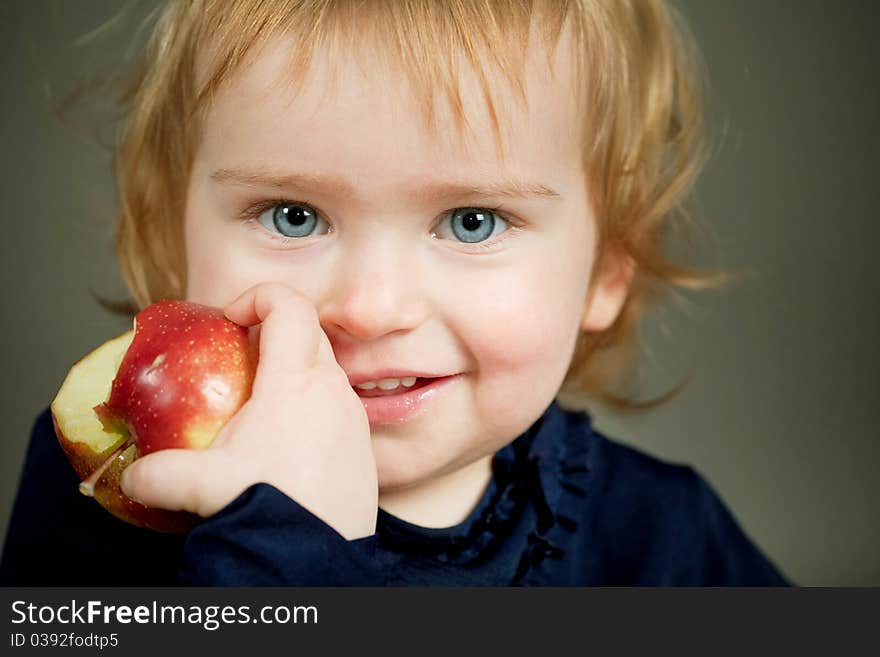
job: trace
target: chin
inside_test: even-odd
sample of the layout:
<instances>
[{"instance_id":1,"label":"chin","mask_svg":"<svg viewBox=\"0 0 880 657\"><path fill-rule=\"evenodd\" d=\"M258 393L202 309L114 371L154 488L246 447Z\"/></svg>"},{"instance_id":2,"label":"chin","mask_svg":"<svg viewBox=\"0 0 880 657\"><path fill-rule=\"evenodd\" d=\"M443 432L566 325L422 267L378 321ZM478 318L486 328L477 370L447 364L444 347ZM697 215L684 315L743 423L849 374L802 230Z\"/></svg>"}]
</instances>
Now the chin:
<instances>
[{"instance_id":1,"label":"chin","mask_svg":"<svg viewBox=\"0 0 880 657\"><path fill-rule=\"evenodd\" d=\"M435 476L441 469L443 465L432 462L430 455L416 449L412 442L407 443L405 438L387 438L373 436L373 449L376 462L378 485L380 493L386 493L415 486L422 482Z\"/></svg>"},{"instance_id":2,"label":"chin","mask_svg":"<svg viewBox=\"0 0 880 657\"><path fill-rule=\"evenodd\" d=\"M377 454L377 477L379 492L380 494L387 493L412 487L418 484L431 476L431 469L418 469L414 467L409 467L407 463L401 464L389 465L383 464Z\"/></svg>"},{"instance_id":3,"label":"chin","mask_svg":"<svg viewBox=\"0 0 880 657\"><path fill-rule=\"evenodd\" d=\"M447 457L448 453L456 451L446 445L441 454L433 454L426 450L417 448L413 442L407 442L403 439L385 439L381 438L374 438L374 454L376 461L378 485L380 495L415 488L458 472L488 455L484 452L461 454L452 462Z\"/></svg>"}]
</instances>

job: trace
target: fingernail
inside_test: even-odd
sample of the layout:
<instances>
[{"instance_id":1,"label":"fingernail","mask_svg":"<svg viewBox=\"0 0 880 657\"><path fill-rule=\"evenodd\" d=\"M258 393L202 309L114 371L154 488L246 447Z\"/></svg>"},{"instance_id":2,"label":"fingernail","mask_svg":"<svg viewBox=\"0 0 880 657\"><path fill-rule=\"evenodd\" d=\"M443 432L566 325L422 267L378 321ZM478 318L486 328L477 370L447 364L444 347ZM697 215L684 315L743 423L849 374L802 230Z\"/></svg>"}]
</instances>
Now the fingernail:
<instances>
[{"instance_id":1,"label":"fingernail","mask_svg":"<svg viewBox=\"0 0 880 657\"><path fill-rule=\"evenodd\" d=\"M123 493L130 499L139 503L143 503L129 491L131 475L130 475L127 467L122 473L120 481L120 487Z\"/></svg>"}]
</instances>

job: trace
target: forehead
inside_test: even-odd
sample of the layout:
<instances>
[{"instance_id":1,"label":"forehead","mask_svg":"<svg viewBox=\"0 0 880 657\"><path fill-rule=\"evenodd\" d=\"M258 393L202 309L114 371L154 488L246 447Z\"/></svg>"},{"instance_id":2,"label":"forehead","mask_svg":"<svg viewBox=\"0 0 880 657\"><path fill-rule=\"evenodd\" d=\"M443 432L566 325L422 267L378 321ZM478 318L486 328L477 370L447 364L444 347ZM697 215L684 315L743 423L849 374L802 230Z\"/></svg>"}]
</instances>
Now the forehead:
<instances>
[{"instance_id":1,"label":"forehead","mask_svg":"<svg viewBox=\"0 0 880 657\"><path fill-rule=\"evenodd\" d=\"M350 177L354 183L375 185L377 180L400 181L427 177L469 178L502 173L559 178L580 166L583 118L578 99L581 86L574 69L569 29L566 25L551 59L533 27L522 79L524 98L518 95L505 76L491 65L484 68L486 91L478 73L460 56L457 80L465 129L460 133L456 112L443 89L434 90L433 102L435 116L432 124L424 115L424 108L408 77L377 51L366 48L345 52L319 47L303 78L294 84L290 64L297 41L289 37L277 37L255 54L214 94L204 120L200 156L218 167L252 167L319 171ZM484 96L488 89L496 118Z\"/></svg>"}]
</instances>

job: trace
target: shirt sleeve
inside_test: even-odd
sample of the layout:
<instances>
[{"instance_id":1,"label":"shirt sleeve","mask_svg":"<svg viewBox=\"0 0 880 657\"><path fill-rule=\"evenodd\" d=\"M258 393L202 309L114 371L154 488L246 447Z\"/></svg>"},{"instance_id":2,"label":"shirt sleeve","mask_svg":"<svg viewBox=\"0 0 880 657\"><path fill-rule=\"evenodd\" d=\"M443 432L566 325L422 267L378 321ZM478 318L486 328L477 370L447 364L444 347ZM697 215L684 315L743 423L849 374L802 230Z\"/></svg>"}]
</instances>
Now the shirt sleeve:
<instances>
[{"instance_id":1,"label":"shirt sleeve","mask_svg":"<svg viewBox=\"0 0 880 657\"><path fill-rule=\"evenodd\" d=\"M702 540L698 545L702 554L700 579L706 585L775 586L787 586L791 584L747 536L723 501L704 478L692 471L698 506Z\"/></svg>"},{"instance_id":2,"label":"shirt sleeve","mask_svg":"<svg viewBox=\"0 0 880 657\"><path fill-rule=\"evenodd\" d=\"M642 547L637 562L636 584L675 586L784 586L790 584L743 530L721 498L701 475L689 466L667 466L672 475L649 496L651 509L647 523L652 529L640 543Z\"/></svg>"},{"instance_id":3,"label":"shirt sleeve","mask_svg":"<svg viewBox=\"0 0 880 657\"><path fill-rule=\"evenodd\" d=\"M0 567L0 585L15 586L164 586L176 584L182 536L174 534L164 534L128 524L114 517L94 500L79 493L79 479L57 441L50 412L47 408L35 421L20 476L18 488L7 531Z\"/></svg>"},{"instance_id":4,"label":"shirt sleeve","mask_svg":"<svg viewBox=\"0 0 880 657\"><path fill-rule=\"evenodd\" d=\"M372 564L377 542L375 536L349 541L293 500L268 484L255 484L225 508L186 534L166 534L130 525L112 516L94 500L78 493L78 477L59 446L48 409L35 421L24 464L0 562L0 586L138 586L203 585L382 585L381 571Z\"/></svg>"},{"instance_id":5,"label":"shirt sleeve","mask_svg":"<svg viewBox=\"0 0 880 657\"><path fill-rule=\"evenodd\" d=\"M179 576L180 583L188 585L238 586L384 586L384 577L374 561L377 538L373 535L350 542L323 521L272 485L259 483L250 487L231 503L190 531L184 544L183 569Z\"/></svg>"}]
</instances>

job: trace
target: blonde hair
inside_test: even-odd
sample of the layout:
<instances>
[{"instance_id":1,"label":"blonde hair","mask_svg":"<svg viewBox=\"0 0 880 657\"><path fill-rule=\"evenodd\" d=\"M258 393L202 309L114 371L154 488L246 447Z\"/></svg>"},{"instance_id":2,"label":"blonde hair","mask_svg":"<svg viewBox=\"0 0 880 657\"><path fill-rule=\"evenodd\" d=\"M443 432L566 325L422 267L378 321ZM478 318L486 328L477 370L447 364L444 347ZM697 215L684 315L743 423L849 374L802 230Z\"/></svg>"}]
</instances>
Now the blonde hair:
<instances>
[{"instance_id":1,"label":"blonde hair","mask_svg":"<svg viewBox=\"0 0 880 657\"><path fill-rule=\"evenodd\" d=\"M599 245L594 274L611 248L630 257L636 267L631 288L619 317L607 331L581 334L562 390L575 390L619 408L647 407L661 401L635 402L615 389L637 366L638 325L650 302L656 302L668 286L696 288L718 283L721 278L671 262L666 253L671 236L690 221L684 202L705 158L701 92L701 57L681 18L664 0L365 0L361 2L322 0L169 0L161 10L142 61L122 99L128 112L113 159L118 193L117 251L123 277L138 308L163 298L182 298L186 290L183 218L190 169L200 136L200 125L213 94L262 46L281 33L300 37L291 69L293 87L305 75L320 44L373 45L408 77L427 123L435 117L434 92L444 92L461 130L466 122L455 69L462 54L478 76L498 141L500 132L487 66L495 66L522 95L524 54L533 24L540 28L550 57L568 20L571 27L579 81L588 70L591 82L585 86L583 164L598 221Z\"/></svg>"}]
</instances>

